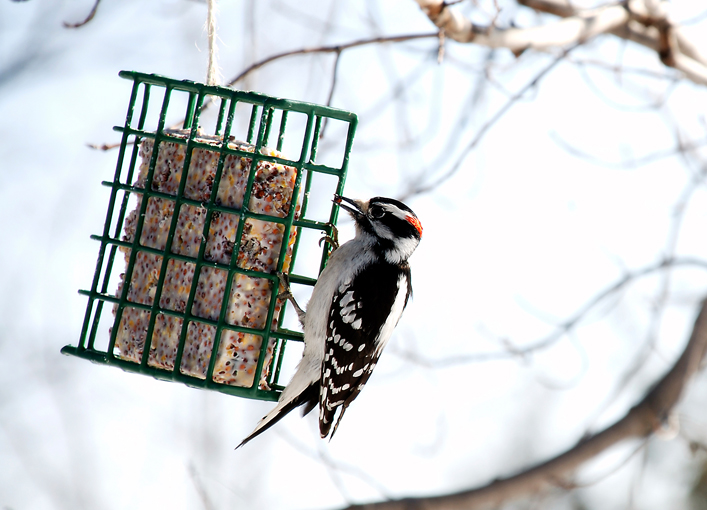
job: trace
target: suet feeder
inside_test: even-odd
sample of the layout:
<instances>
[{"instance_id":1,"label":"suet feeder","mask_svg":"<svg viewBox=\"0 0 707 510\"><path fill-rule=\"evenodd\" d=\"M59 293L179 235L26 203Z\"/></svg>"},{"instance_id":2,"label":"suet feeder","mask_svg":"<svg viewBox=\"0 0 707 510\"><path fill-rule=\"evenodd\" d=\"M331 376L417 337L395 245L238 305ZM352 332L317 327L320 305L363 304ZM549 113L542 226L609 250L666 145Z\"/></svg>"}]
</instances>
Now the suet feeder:
<instances>
[{"instance_id":1,"label":"suet feeder","mask_svg":"<svg viewBox=\"0 0 707 510\"><path fill-rule=\"evenodd\" d=\"M317 275L298 274L297 251L306 231L313 231L315 240L331 232L339 210L331 201L333 193L342 193L357 120L354 114L333 108L148 74L122 71L119 75L133 82L125 125L113 128L122 134L115 176L103 184L111 189L103 235L90 236L101 244L91 289L78 291L89 299L78 345L63 347L62 353L165 380L250 398L276 401L282 388L279 379L287 341L302 341L302 333L282 326L286 303L276 297L281 290L277 273L287 273L292 284L314 286ZM318 144L327 121L341 127L340 155L318 162ZM316 196L318 176L326 176L331 188L326 196ZM318 257L318 272L324 268L329 252L325 242ZM316 219L307 216L316 200L320 216ZM175 116L183 121L169 129L167 120ZM321 218L322 203L327 205L328 218ZM204 129L211 111L213 129Z\"/></svg>"}]
</instances>

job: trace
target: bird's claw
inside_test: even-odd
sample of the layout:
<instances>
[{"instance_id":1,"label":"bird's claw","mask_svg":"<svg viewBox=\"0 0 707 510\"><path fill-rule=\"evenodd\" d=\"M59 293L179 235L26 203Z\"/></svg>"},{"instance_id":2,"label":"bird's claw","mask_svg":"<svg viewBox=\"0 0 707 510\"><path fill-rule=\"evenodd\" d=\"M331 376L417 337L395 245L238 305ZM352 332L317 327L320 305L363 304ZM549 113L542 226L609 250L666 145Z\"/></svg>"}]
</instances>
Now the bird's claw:
<instances>
[{"instance_id":1,"label":"bird's claw","mask_svg":"<svg viewBox=\"0 0 707 510\"><path fill-rule=\"evenodd\" d=\"M284 288L282 292L277 295L278 299L289 299L292 295L292 294L289 282L289 277L286 273L278 272L277 274L280 286Z\"/></svg>"},{"instance_id":2,"label":"bird's claw","mask_svg":"<svg viewBox=\"0 0 707 510\"><path fill-rule=\"evenodd\" d=\"M331 247L331 252L332 252L339 248L338 234L338 230L336 226L329 222L326 224L331 230L331 235L326 235L319 239L319 246L321 247L323 242L328 242Z\"/></svg>"},{"instance_id":3,"label":"bird's claw","mask_svg":"<svg viewBox=\"0 0 707 510\"><path fill-rule=\"evenodd\" d=\"M278 300L286 300L290 301L296 312L299 320L302 325L304 324L304 318L306 314L299 305L295 299L290 287L289 281L289 277L286 273L278 272L277 275L281 286L285 289L277 295Z\"/></svg>"}]
</instances>

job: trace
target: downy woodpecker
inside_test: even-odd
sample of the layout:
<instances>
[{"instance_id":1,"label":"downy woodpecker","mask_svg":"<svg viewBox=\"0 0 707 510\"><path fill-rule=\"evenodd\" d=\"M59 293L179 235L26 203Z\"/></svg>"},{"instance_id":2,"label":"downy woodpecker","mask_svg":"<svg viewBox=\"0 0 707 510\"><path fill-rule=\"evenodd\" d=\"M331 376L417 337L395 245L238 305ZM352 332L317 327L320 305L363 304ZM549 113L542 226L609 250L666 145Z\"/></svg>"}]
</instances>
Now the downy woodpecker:
<instances>
[{"instance_id":1,"label":"downy woodpecker","mask_svg":"<svg viewBox=\"0 0 707 510\"><path fill-rule=\"evenodd\" d=\"M413 211L401 202L390 198L376 197L367 201L355 200L336 195L334 202L350 213L355 222L356 236L334 251L316 283L305 313L294 303L304 329L304 352L295 374L281 395L276 407L263 418L239 447L269 428L296 407L304 406L303 415L307 414L319 403L319 425L321 437L333 436L345 411L366 384L412 293L411 276L408 259L419 244L422 233L421 223ZM332 431L337 408L339 413Z\"/></svg>"}]
</instances>

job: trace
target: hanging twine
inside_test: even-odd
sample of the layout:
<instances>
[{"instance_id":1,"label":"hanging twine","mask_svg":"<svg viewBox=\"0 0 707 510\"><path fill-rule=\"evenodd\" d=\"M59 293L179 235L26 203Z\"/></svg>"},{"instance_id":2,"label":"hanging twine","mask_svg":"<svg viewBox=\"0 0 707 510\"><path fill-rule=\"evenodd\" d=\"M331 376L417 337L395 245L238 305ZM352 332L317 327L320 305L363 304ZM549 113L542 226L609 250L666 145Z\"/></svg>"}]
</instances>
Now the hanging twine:
<instances>
[{"instance_id":1,"label":"hanging twine","mask_svg":"<svg viewBox=\"0 0 707 510\"><path fill-rule=\"evenodd\" d=\"M208 60L207 79L207 85L219 85L221 81L221 76L219 67L217 62L218 58L218 51L216 43L216 28L217 6L217 0L207 0L207 20L206 24L208 39L209 56Z\"/></svg>"}]
</instances>

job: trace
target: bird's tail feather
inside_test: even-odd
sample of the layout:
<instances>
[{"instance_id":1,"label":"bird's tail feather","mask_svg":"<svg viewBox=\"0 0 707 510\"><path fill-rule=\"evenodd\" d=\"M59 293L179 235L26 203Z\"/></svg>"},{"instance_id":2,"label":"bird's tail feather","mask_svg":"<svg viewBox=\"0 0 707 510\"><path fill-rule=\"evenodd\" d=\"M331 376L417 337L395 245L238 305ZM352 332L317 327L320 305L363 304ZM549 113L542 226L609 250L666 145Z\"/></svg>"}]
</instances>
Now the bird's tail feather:
<instances>
[{"instance_id":1,"label":"bird's tail feather","mask_svg":"<svg viewBox=\"0 0 707 510\"><path fill-rule=\"evenodd\" d=\"M317 384L313 383L298 395L294 398L288 401L280 401L275 408L268 413L258 424L252 433L241 442L236 448L237 449L245 444L274 425L292 410L307 403L306 408L307 412L311 410L318 403L319 393Z\"/></svg>"}]
</instances>

